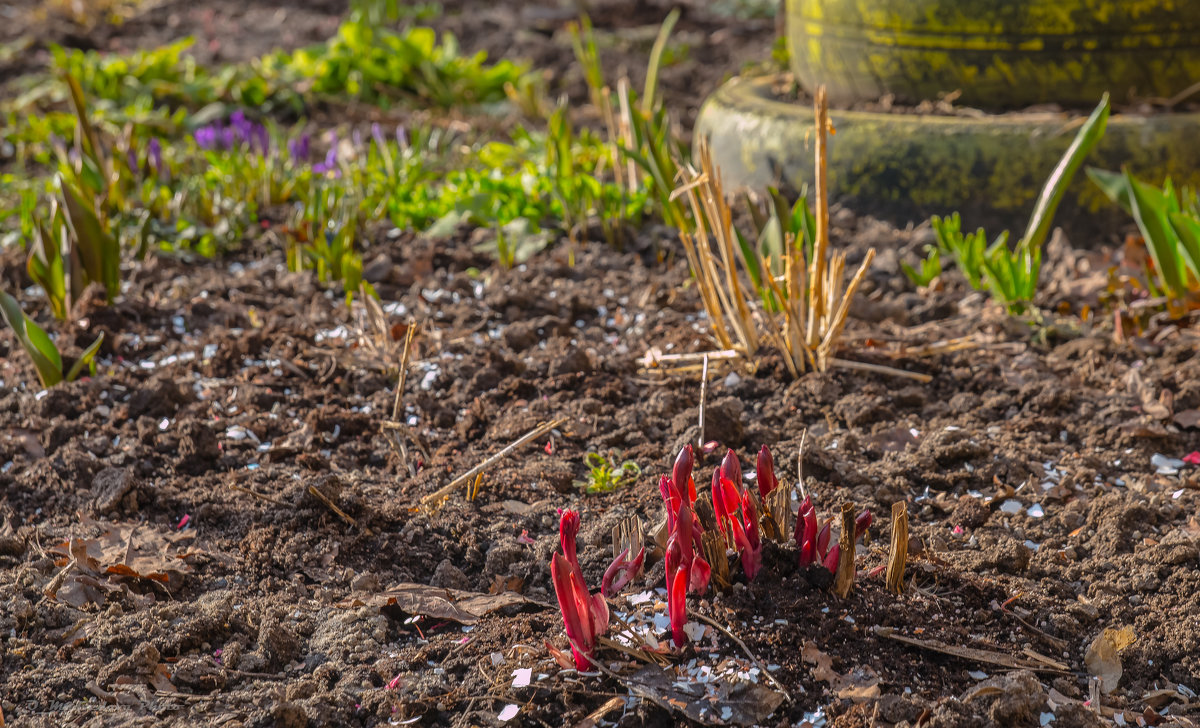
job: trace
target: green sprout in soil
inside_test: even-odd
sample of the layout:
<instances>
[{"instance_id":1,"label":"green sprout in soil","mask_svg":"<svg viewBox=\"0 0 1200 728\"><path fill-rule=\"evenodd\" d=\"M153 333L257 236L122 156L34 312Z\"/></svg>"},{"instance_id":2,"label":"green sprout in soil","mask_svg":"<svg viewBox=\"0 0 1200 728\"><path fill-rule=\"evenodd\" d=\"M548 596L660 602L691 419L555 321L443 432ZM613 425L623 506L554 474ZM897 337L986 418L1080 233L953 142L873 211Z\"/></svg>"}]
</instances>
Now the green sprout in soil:
<instances>
[{"instance_id":1,"label":"green sprout in soil","mask_svg":"<svg viewBox=\"0 0 1200 728\"><path fill-rule=\"evenodd\" d=\"M641 469L633 460L626 460L618 464L616 459L613 455L605 456L591 451L585 457L585 464L588 469L587 480L579 482L589 494L606 493L633 482L641 475Z\"/></svg>"},{"instance_id":2,"label":"green sprout in soil","mask_svg":"<svg viewBox=\"0 0 1200 728\"><path fill-rule=\"evenodd\" d=\"M1042 259L1042 247L1049 234L1056 209L1083 160L1104 134L1110 109L1107 93L1082 126L1042 189L1024 235L1011 250L1008 244L1009 231L1004 231L989 245L982 227L973 233L963 234L959 216L955 214L945 218L934 216L931 221L936 235L939 252L951 258L975 290L988 290L996 302L1002 304L1010 314L1021 314L1029 309L1036 294Z\"/></svg>"},{"instance_id":3,"label":"green sprout in soil","mask_svg":"<svg viewBox=\"0 0 1200 728\"><path fill-rule=\"evenodd\" d=\"M85 365L94 376L95 370L94 358L104 338L102 333L88 346L71 366L64 371L64 361L56 346L47 333L23 312L18 302L6 292L0 290L0 315L13 331L18 341L34 363L42 387L49 388L63 381L71 382L78 378Z\"/></svg>"},{"instance_id":4,"label":"green sprout in soil","mask_svg":"<svg viewBox=\"0 0 1200 728\"><path fill-rule=\"evenodd\" d=\"M1154 294L1166 296L1168 312L1177 318L1200 305L1200 195L1186 188L1178 191L1168 177L1161 188L1156 188L1135 178L1126 169L1119 173L1090 168L1086 172L1111 200L1121 205L1134 219L1148 249L1152 269L1147 272L1148 289Z\"/></svg>"},{"instance_id":5,"label":"green sprout in soil","mask_svg":"<svg viewBox=\"0 0 1200 728\"><path fill-rule=\"evenodd\" d=\"M936 245L925 245L926 257L921 260L916 268L906 262L901 262L902 271L914 286L921 287L929 286L932 281L942 274L941 252Z\"/></svg>"}]
</instances>

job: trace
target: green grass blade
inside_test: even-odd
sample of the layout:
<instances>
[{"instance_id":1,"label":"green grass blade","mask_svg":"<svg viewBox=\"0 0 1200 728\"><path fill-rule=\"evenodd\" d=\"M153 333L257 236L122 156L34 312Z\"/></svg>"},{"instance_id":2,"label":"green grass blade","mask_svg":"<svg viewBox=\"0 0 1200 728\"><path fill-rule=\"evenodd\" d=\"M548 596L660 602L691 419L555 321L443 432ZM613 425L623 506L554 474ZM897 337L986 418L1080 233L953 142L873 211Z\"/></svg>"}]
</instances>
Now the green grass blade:
<instances>
[{"instance_id":1,"label":"green grass blade","mask_svg":"<svg viewBox=\"0 0 1200 728\"><path fill-rule=\"evenodd\" d=\"M1110 112L1109 97L1106 93L1096 108L1082 126L1061 160L1045 183L1025 234L1019 245L1040 248L1048 235L1054 214L1074 175L1083 160L1103 135Z\"/></svg>"},{"instance_id":2,"label":"green grass blade","mask_svg":"<svg viewBox=\"0 0 1200 728\"><path fill-rule=\"evenodd\" d=\"M642 101L644 111L648 113L656 106L657 83L663 54L669 37L681 14L680 8L674 8L667 17L660 28L649 57L647 72Z\"/></svg>"}]
</instances>

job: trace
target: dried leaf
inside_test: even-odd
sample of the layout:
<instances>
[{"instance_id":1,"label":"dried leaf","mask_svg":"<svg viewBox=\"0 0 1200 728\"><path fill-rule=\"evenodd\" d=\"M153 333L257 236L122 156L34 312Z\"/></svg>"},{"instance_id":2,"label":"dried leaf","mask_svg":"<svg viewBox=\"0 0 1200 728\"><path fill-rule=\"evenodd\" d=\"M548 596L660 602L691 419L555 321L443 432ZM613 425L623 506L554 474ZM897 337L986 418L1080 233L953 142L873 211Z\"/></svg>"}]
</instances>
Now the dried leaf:
<instances>
[{"instance_id":1,"label":"dried leaf","mask_svg":"<svg viewBox=\"0 0 1200 728\"><path fill-rule=\"evenodd\" d=\"M1176 424L1183 428L1194 429L1200 429L1200 409L1193 408L1181 411L1175 414L1173 418Z\"/></svg>"},{"instance_id":2,"label":"dried leaf","mask_svg":"<svg viewBox=\"0 0 1200 728\"><path fill-rule=\"evenodd\" d=\"M1123 674L1119 653L1137 640L1132 627L1127 626L1121 629L1107 628L1091 643L1086 652L1084 660L1090 674L1100 679L1102 691L1107 694L1115 690Z\"/></svg>"},{"instance_id":3,"label":"dried leaf","mask_svg":"<svg viewBox=\"0 0 1200 728\"><path fill-rule=\"evenodd\" d=\"M814 665L813 675L815 679L829 684L831 691L835 692L840 699L847 699L857 702L862 702L879 698L880 692L878 674L869 666L858 667L843 675L832 669L832 658L818 648L814 642L806 641L801 652L801 660Z\"/></svg>"},{"instance_id":4,"label":"dried leaf","mask_svg":"<svg viewBox=\"0 0 1200 728\"><path fill-rule=\"evenodd\" d=\"M370 606L380 608L394 606L408 614L425 616L436 619L445 619L468 625L476 623L482 616L502 608L530 603L528 599L512 591L506 591L496 594L483 594L412 583L403 583L364 598L356 595L337 604L341 607Z\"/></svg>"},{"instance_id":5,"label":"dried leaf","mask_svg":"<svg viewBox=\"0 0 1200 728\"><path fill-rule=\"evenodd\" d=\"M495 595L505 592L514 592L520 594L523 590L525 580L518 576L506 577L502 575L496 575L489 587L488 594Z\"/></svg>"},{"instance_id":6,"label":"dried leaf","mask_svg":"<svg viewBox=\"0 0 1200 728\"><path fill-rule=\"evenodd\" d=\"M167 585L172 590L181 583L184 575L191 572L191 567L183 560L197 553L187 548L195 537L195 531L167 532L141 526L122 526L84 520L86 525L95 525L106 529L99 537L92 539L75 539L50 549L51 553L67 554L91 571L118 576L151 579Z\"/></svg>"},{"instance_id":7,"label":"dried leaf","mask_svg":"<svg viewBox=\"0 0 1200 728\"><path fill-rule=\"evenodd\" d=\"M751 725L763 723L784 701L783 695L757 683L715 681L716 699L712 699L711 692L714 687L712 683L705 685L679 682L663 670L653 665L647 665L632 675L618 677L631 692L652 702L673 713L681 713L693 721L706 725Z\"/></svg>"},{"instance_id":8,"label":"dried leaf","mask_svg":"<svg viewBox=\"0 0 1200 728\"><path fill-rule=\"evenodd\" d=\"M178 689L170 681L170 674L167 669L166 665L159 663L152 674L148 678L149 684L158 691L163 692L178 692Z\"/></svg>"}]
</instances>

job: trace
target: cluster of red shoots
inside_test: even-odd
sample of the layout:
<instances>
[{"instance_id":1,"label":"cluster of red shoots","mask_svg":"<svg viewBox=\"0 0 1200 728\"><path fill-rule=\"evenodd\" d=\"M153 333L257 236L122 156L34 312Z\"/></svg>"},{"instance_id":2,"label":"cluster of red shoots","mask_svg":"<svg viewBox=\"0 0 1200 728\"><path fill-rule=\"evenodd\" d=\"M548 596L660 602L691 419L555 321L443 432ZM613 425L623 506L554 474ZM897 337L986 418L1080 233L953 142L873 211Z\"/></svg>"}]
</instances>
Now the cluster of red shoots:
<instances>
[{"instance_id":1,"label":"cluster of red shoots","mask_svg":"<svg viewBox=\"0 0 1200 728\"><path fill-rule=\"evenodd\" d=\"M693 510L697 495L692 475L694 460L693 450L690 443L681 450L673 467L671 476L663 476L660 481L660 490L667 509L668 539L666 549L666 576L668 595L668 612L673 641L677 647L685 642L684 625L686 621L686 594L688 590L701 595L707 588L711 572L710 565L704 558L702 540L703 529Z\"/></svg>"},{"instance_id":2,"label":"cluster of red shoots","mask_svg":"<svg viewBox=\"0 0 1200 728\"><path fill-rule=\"evenodd\" d=\"M841 550L840 544L834 544L830 548L832 518L826 520L824 524L818 528L818 520L810 495L801 503L795 527L794 539L799 549L799 563L802 568L820 562L832 575L837 573ZM865 510L855 518L855 542L871 526L872 516L869 510Z\"/></svg>"},{"instance_id":3,"label":"cluster of red shoots","mask_svg":"<svg viewBox=\"0 0 1200 728\"><path fill-rule=\"evenodd\" d=\"M575 511L562 510L560 524L560 537L562 553L555 553L551 562L552 579L576 667L582 672L593 668L592 657L599 639L608 629L609 613L606 597L614 594L636 577L644 564L644 546L632 560L627 549L622 551L608 568L603 576L600 594L590 594L577 558L576 539L580 526L580 517Z\"/></svg>"},{"instance_id":4,"label":"cluster of red shoots","mask_svg":"<svg viewBox=\"0 0 1200 728\"><path fill-rule=\"evenodd\" d=\"M727 540L740 554L742 566L748 580L753 580L760 570L762 550L757 505L749 490L743 487L741 465L733 450L729 448L720 466L713 474L712 485L712 501L718 527ZM766 462L770 464L770 455L765 446L760 453L759 463L763 463L762 452L766 452ZM774 475L772 466L768 480L773 481Z\"/></svg>"},{"instance_id":5,"label":"cluster of red shoots","mask_svg":"<svg viewBox=\"0 0 1200 728\"><path fill-rule=\"evenodd\" d=\"M608 628L609 614L606 600L639 575L644 561L644 547L631 560L628 548L620 553L604 573L599 594L590 594L577 559L576 540L581 520L575 511L561 511L560 534L562 553L554 554L551 564L552 578L577 669L590 671L596 644ZM703 528L694 511L697 493L692 476L694 454L690 443L679 452L670 476L662 476L659 486L667 511L666 573L669 621L674 644L679 648L685 643L686 593L703 594L707 589L712 570L704 555ZM741 465L734 451L729 449L712 479L712 502L717 524L727 546L738 550L746 578L753 581L761 569L762 548L757 499L743 484ZM801 567L819 563L836 575L841 551L839 543L830 546L832 518L819 527L811 496L801 504L794 532ZM759 499L763 500L779 486L770 450L764 444L757 456L756 473ZM871 525L872 515L865 510L855 520L855 541Z\"/></svg>"}]
</instances>

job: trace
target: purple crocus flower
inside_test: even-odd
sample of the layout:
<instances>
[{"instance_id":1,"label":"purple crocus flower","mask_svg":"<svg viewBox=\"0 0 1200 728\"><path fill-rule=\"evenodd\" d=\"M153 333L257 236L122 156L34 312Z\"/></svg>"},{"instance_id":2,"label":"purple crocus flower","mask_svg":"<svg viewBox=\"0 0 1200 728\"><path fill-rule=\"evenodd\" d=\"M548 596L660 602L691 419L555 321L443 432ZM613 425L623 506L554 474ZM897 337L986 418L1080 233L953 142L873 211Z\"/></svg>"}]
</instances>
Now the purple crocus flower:
<instances>
[{"instance_id":1,"label":"purple crocus flower","mask_svg":"<svg viewBox=\"0 0 1200 728\"><path fill-rule=\"evenodd\" d=\"M261 156L268 156L270 149L270 136L265 126L261 124L255 124L253 130L254 145Z\"/></svg>"},{"instance_id":2,"label":"purple crocus flower","mask_svg":"<svg viewBox=\"0 0 1200 728\"><path fill-rule=\"evenodd\" d=\"M307 133L303 133L299 137L289 140L287 144L289 156L294 164L306 163L309 159L310 145L310 138Z\"/></svg>"},{"instance_id":3,"label":"purple crocus flower","mask_svg":"<svg viewBox=\"0 0 1200 728\"><path fill-rule=\"evenodd\" d=\"M395 133L397 143L400 149L404 150L408 149L408 134L403 124L398 124Z\"/></svg>"},{"instance_id":4,"label":"purple crocus flower","mask_svg":"<svg viewBox=\"0 0 1200 728\"><path fill-rule=\"evenodd\" d=\"M338 166L338 159L337 155L338 139L336 132L332 132L330 144L326 155L323 161L313 166L313 172L317 174L324 174L332 171L335 177L340 176L340 170Z\"/></svg>"},{"instance_id":5,"label":"purple crocus flower","mask_svg":"<svg viewBox=\"0 0 1200 728\"><path fill-rule=\"evenodd\" d=\"M363 147L363 136L360 129L354 129L352 136L352 140L355 150L361 150Z\"/></svg>"},{"instance_id":6,"label":"purple crocus flower","mask_svg":"<svg viewBox=\"0 0 1200 728\"><path fill-rule=\"evenodd\" d=\"M246 119L244 112L241 110L237 110L230 116L230 127L233 133L233 137L236 142L244 142L248 143L253 139L254 124ZM229 144L227 147L232 148L234 144Z\"/></svg>"},{"instance_id":7,"label":"purple crocus flower","mask_svg":"<svg viewBox=\"0 0 1200 728\"><path fill-rule=\"evenodd\" d=\"M195 130L193 134L194 140L197 146L203 150L213 150L217 145L217 130L215 125L206 125Z\"/></svg>"},{"instance_id":8,"label":"purple crocus flower","mask_svg":"<svg viewBox=\"0 0 1200 728\"><path fill-rule=\"evenodd\" d=\"M131 145L127 150L127 162L130 170L135 172L139 171L139 166L136 154L131 143Z\"/></svg>"},{"instance_id":9,"label":"purple crocus flower","mask_svg":"<svg viewBox=\"0 0 1200 728\"><path fill-rule=\"evenodd\" d=\"M371 124L371 134L377 146L378 150L382 153L386 147L386 141L383 134L381 125L377 122Z\"/></svg>"},{"instance_id":10,"label":"purple crocus flower","mask_svg":"<svg viewBox=\"0 0 1200 728\"><path fill-rule=\"evenodd\" d=\"M148 157L152 167L157 177L162 177L164 172L164 167L161 142L158 138L152 138L149 142L147 148Z\"/></svg>"}]
</instances>

